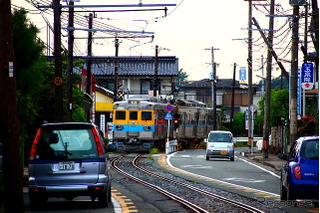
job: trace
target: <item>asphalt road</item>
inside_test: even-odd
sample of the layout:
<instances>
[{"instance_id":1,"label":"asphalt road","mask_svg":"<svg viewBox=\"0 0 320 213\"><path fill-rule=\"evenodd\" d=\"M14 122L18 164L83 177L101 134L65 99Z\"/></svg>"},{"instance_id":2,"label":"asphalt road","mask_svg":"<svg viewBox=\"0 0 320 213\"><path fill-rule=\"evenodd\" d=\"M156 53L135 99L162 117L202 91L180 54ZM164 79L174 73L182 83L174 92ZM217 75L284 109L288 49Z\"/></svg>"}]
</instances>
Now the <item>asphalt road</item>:
<instances>
[{"instance_id":1,"label":"asphalt road","mask_svg":"<svg viewBox=\"0 0 320 213\"><path fill-rule=\"evenodd\" d=\"M270 169L257 165L252 164L245 159L237 156L233 162L228 159L220 159L212 158L208 161L205 160L205 150L186 150L181 152L177 152L171 155L168 160L172 166L191 173L201 175L199 176L207 177L207 181L204 178L204 181L208 182L212 185L230 191L239 191L238 193L254 198L258 196L270 196L276 198L279 196L280 176ZM236 153L240 152L242 148L236 148Z\"/></svg>"}]
</instances>

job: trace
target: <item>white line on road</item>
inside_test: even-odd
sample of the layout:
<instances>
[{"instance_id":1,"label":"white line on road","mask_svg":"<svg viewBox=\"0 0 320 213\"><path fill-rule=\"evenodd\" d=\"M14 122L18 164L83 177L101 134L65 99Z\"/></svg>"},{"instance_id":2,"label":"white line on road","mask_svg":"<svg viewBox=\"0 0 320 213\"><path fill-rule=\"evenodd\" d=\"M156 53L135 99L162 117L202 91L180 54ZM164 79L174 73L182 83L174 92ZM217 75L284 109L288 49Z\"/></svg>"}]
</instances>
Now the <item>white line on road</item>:
<instances>
[{"instance_id":1,"label":"white line on road","mask_svg":"<svg viewBox=\"0 0 320 213\"><path fill-rule=\"evenodd\" d=\"M209 180L211 180L225 184L228 184L232 186L239 187L246 189L255 191L264 193L269 194L273 196L280 196L280 195L269 192L264 191L262 190L254 189L252 188L239 185L227 182L212 178L211 178L197 174L189 172L173 166L170 161L170 158L176 154L176 152L174 153L170 153L172 154L167 155L166 161L169 166L177 170L179 170L185 173L186 173L203 178L205 178ZM248 163L252 164L249 162L248 162ZM262 166L261 168L263 169Z\"/></svg>"}]
</instances>

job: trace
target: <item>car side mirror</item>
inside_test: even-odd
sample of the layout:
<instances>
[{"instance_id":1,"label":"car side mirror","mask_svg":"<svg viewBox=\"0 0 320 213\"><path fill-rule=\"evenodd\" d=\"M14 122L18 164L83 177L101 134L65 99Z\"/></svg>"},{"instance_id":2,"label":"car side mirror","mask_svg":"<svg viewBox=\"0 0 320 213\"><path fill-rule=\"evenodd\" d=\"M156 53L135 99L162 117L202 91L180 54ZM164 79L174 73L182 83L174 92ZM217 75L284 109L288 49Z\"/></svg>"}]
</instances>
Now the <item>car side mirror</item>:
<instances>
[{"instance_id":1,"label":"car side mirror","mask_svg":"<svg viewBox=\"0 0 320 213\"><path fill-rule=\"evenodd\" d=\"M204 138L204 142L207 143L208 141L208 139L206 138Z\"/></svg>"},{"instance_id":2,"label":"car side mirror","mask_svg":"<svg viewBox=\"0 0 320 213\"><path fill-rule=\"evenodd\" d=\"M285 154L281 153L279 155L278 153L278 158L282 159L283 160L287 160L288 158L289 157Z\"/></svg>"}]
</instances>

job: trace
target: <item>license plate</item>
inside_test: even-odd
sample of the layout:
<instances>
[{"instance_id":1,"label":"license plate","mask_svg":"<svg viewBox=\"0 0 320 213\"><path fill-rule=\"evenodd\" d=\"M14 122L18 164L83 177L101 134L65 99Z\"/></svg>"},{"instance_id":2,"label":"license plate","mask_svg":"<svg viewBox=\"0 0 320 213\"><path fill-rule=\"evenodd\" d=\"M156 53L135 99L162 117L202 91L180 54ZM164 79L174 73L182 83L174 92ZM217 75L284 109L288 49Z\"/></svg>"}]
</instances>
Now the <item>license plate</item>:
<instances>
[{"instance_id":1,"label":"license plate","mask_svg":"<svg viewBox=\"0 0 320 213\"><path fill-rule=\"evenodd\" d=\"M220 151L220 154L224 155L228 154L228 151Z\"/></svg>"},{"instance_id":2,"label":"license plate","mask_svg":"<svg viewBox=\"0 0 320 213\"><path fill-rule=\"evenodd\" d=\"M74 170L75 168L75 162L73 161L69 161L71 162L59 162L59 170Z\"/></svg>"}]
</instances>

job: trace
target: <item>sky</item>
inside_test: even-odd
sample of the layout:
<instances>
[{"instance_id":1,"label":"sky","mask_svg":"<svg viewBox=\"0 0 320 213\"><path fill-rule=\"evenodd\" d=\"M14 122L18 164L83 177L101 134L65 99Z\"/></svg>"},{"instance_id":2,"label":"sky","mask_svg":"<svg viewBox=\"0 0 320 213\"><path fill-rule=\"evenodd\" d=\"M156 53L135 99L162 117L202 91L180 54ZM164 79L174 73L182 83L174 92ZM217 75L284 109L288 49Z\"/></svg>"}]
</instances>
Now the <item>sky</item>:
<instances>
[{"instance_id":1,"label":"sky","mask_svg":"<svg viewBox=\"0 0 320 213\"><path fill-rule=\"evenodd\" d=\"M74 4L79 5L89 4L93 5L102 4L106 5L117 4L174 4L178 5L168 7L167 16L164 18L164 11L124 12L113 12L97 13L95 20L128 31L142 31L154 33L154 39L149 38L137 39L120 39L119 56L153 56L155 52L155 45L159 46L159 56L176 56L179 60L179 68L188 74L188 81L200 80L209 77L212 70L211 61L211 51L205 49L215 48L214 55L214 61L218 64L216 73L218 78L233 78L233 64L237 63L237 79L239 79L239 67L247 67L248 46L245 40L238 40L248 38L248 2L243 0L200 0L196 1L188 0L119 0L115 1L107 0L82 0ZM41 31L40 38L53 46L53 33L50 34L51 40L47 39L47 28L44 19L34 7L24 0L11 0L12 4L34 10L29 13L28 17ZM276 40L278 47L277 52L285 58L290 59L289 46L290 36L286 32L290 31L288 22L284 25L286 18L276 18L274 27L279 30L279 36ZM267 57L267 51L258 31L253 33L254 42L253 53L253 84L261 80L255 76L262 74L261 65L261 56ZM115 55L114 38L96 39L93 45L93 56L111 56ZM253 9L253 15L264 29L268 29L268 19L265 15L269 6L257 5ZM276 0L277 8L277 13L288 14L292 13L288 0ZM75 55L87 55L87 41L83 39L76 39ZM67 48L67 33L63 30L62 41ZM53 16L43 11L44 15L52 25ZM87 32L76 31L76 37L86 37ZM275 66L272 74L275 78L281 73ZM93 36L109 36L104 33L98 32ZM113 10L116 8L94 8L98 10ZM48 0L31 0L35 2L51 2ZM257 4L267 4L269 1L258 1ZM90 14L86 13L78 13L82 16ZM62 25L66 27L67 22L63 21ZM127 7L115 9L129 9Z\"/></svg>"}]
</instances>

